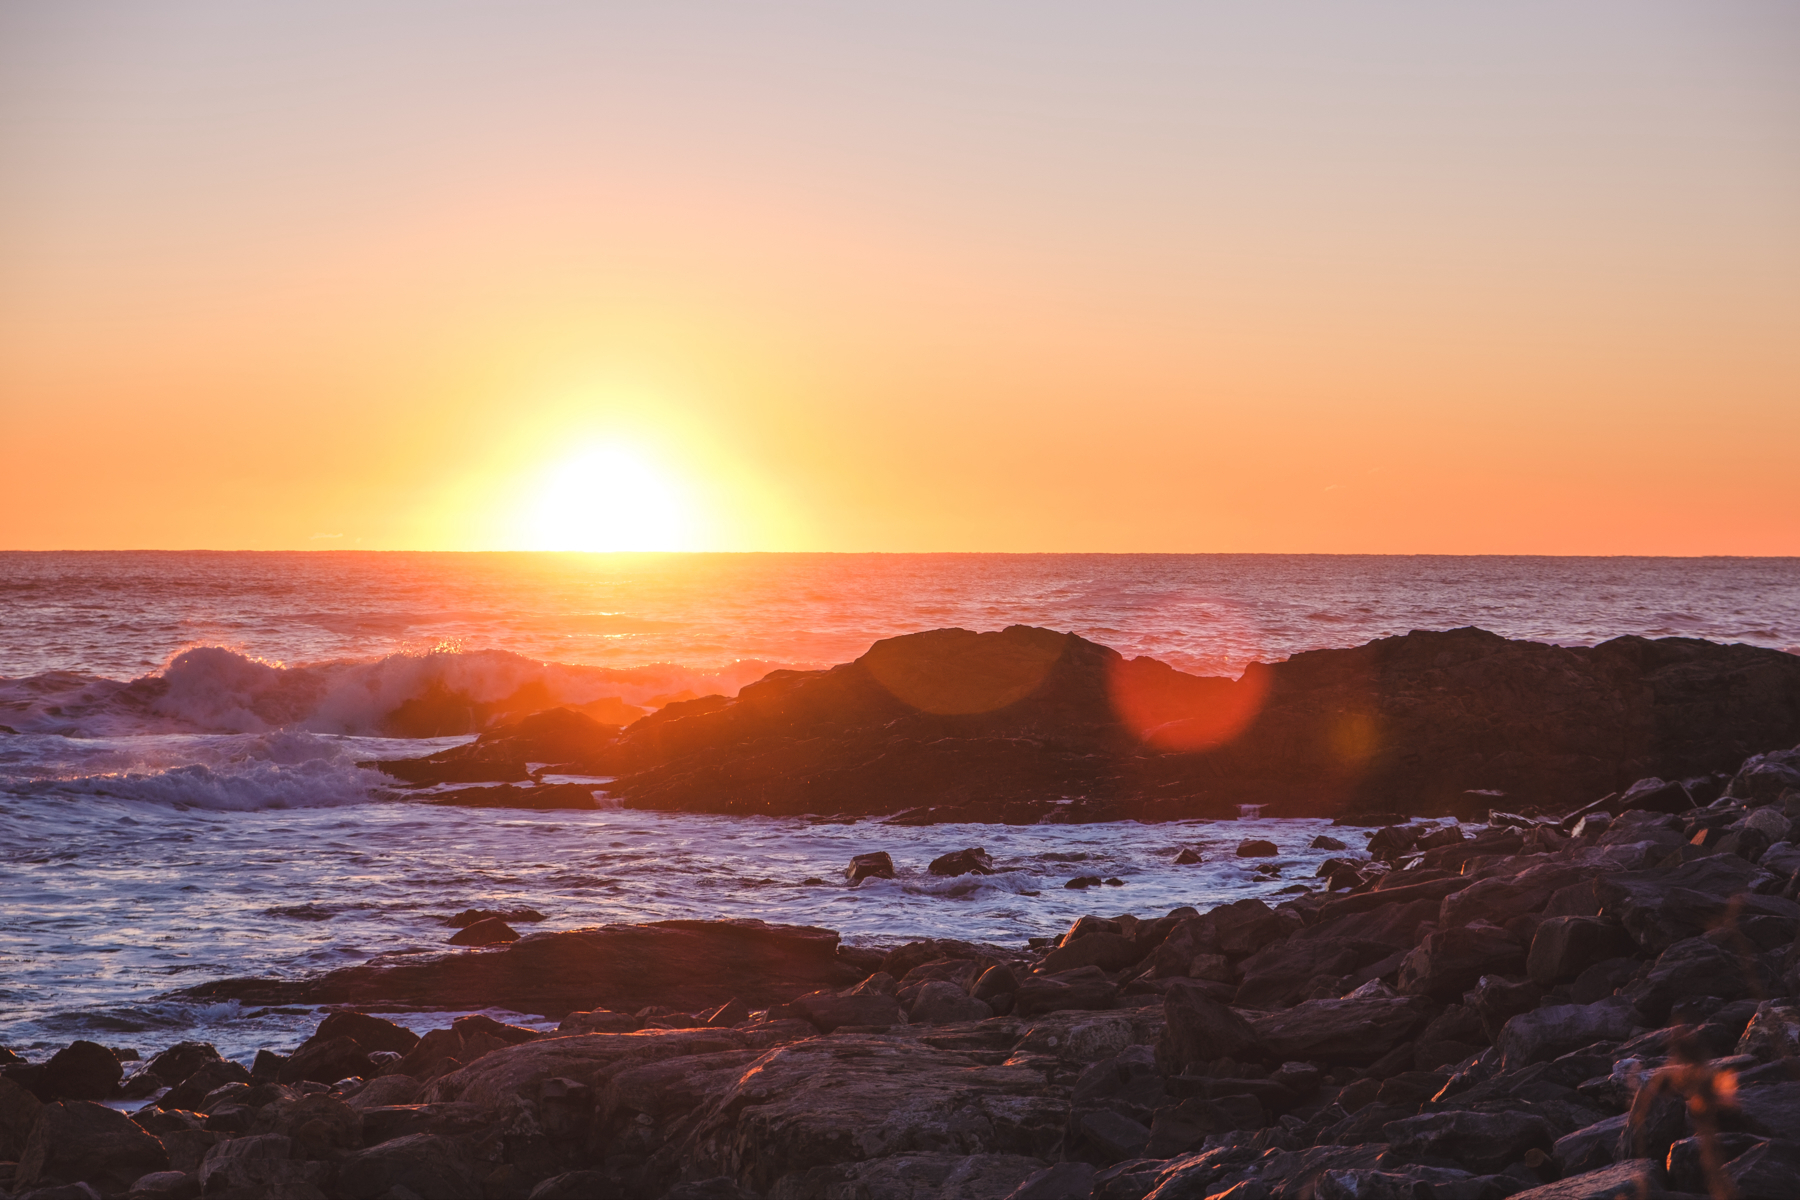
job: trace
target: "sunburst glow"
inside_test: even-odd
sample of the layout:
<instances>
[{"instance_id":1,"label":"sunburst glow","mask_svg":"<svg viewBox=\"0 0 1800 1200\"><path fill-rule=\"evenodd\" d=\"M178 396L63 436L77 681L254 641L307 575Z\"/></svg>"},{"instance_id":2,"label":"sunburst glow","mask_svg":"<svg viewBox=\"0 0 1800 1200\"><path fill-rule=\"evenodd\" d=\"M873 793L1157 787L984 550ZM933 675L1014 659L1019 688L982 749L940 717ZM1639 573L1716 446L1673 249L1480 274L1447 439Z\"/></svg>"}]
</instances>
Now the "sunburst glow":
<instances>
[{"instance_id":1,"label":"sunburst glow","mask_svg":"<svg viewBox=\"0 0 1800 1200\"><path fill-rule=\"evenodd\" d=\"M690 496L671 475L634 447L619 445L588 446L548 467L538 480L535 495L524 518L524 539L530 549L570 551L679 551L696 549L699 541L696 516Z\"/></svg>"}]
</instances>

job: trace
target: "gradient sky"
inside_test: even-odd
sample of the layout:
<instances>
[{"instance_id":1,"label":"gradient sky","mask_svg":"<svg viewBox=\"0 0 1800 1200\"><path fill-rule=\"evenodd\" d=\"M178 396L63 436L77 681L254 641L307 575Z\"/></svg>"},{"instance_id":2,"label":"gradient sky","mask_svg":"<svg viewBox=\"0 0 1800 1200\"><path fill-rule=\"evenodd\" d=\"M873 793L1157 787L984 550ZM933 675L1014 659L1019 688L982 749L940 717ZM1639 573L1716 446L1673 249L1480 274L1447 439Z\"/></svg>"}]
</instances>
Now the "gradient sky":
<instances>
[{"instance_id":1,"label":"gradient sky","mask_svg":"<svg viewBox=\"0 0 1800 1200\"><path fill-rule=\"evenodd\" d=\"M1800 7L1790 0L1447 3L484 3L0 0L0 546L11 548L610 548L1800 554Z\"/></svg>"}]
</instances>

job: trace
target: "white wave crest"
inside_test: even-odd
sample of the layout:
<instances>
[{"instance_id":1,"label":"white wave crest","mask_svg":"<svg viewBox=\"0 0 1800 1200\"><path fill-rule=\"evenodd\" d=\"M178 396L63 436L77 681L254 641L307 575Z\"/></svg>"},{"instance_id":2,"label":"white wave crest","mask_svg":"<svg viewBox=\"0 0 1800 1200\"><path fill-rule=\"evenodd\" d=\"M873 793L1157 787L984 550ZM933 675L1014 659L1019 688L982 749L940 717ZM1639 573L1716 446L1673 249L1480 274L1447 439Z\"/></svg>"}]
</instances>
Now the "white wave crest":
<instances>
[{"instance_id":1,"label":"white wave crest","mask_svg":"<svg viewBox=\"0 0 1800 1200\"><path fill-rule=\"evenodd\" d=\"M19 732L93 738L169 733L241 734L288 730L356 736L410 737L467 734L552 706L584 707L604 723L625 723L674 698L711 694L731 695L782 664L744 660L716 670L698 670L674 664L619 668L539 662L503 650L441 651L289 666L264 661L219 646L198 646L177 653L160 672L127 682L66 671L0 680L0 724Z\"/></svg>"},{"instance_id":2,"label":"white wave crest","mask_svg":"<svg viewBox=\"0 0 1800 1200\"><path fill-rule=\"evenodd\" d=\"M11 787L16 794L66 798L100 798L156 804L182 809L237 811L331 807L366 803L375 798L385 779L378 772L324 759L314 759L291 764L252 760L219 767L195 763L161 771L90 775L72 778L40 780Z\"/></svg>"}]
</instances>

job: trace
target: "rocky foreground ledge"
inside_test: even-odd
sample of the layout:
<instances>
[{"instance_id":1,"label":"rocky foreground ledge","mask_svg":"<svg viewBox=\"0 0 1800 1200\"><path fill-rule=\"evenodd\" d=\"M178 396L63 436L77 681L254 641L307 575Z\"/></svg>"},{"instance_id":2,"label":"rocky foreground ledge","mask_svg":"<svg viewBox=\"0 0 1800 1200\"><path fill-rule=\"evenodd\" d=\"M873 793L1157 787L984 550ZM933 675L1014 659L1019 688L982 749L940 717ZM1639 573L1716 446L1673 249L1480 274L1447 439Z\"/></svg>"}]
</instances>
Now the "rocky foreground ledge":
<instances>
[{"instance_id":1,"label":"rocky foreground ledge","mask_svg":"<svg viewBox=\"0 0 1800 1200\"><path fill-rule=\"evenodd\" d=\"M105 1047L78 1041L42 1063L11 1062L0 1085L0 1193L46 1200L119 1196L379 1200L550 1200L554 1198L1169 1200L1573 1200L1697 1196L1792 1200L1800 1185L1800 749L1749 759L1717 800L1699 807L1683 785L1652 778L1562 819L1497 821L1475 835L1411 823L1379 830L1320 870L1330 888L1270 907L1256 900L1156 916L1081 917L1062 937L1025 951L935 940L877 953L841 948L829 931L690 921L538 936L406 970L323 977L307 995L387 1003L449 987L440 1003L467 1003L478 985L540 986L563 1022L553 1035L468 1016L422 1036L351 1008L333 1010L292 1054L260 1053L251 1069L192 1042L163 1051L129 1076ZM131 1116L95 1100L142 1099ZM528 974L570 972L532 985Z\"/></svg>"},{"instance_id":2,"label":"rocky foreground ledge","mask_svg":"<svg viewBox=\"0 0 1800 1200\"><path fill-rule=\"evenodd\" d=\"M594 807L593 787L528 785L545 774L611 776L610 794L634 808L767 815L838 813L893 816L908 823L1157 820L1234 817L1240 804L1262 804L1270 817L1397 813L1483 819L1489 809L1560 811L1648 776L1685 779L1732 768L1746 756L1800 742L1800 655L1693 639L1623 637L1588 649L1510 640L1473 628L1384 638L1356 648L1310 651L1276 664L1253 664L1239 680L1192 676L1147 657L1131 658L1072 634L1017 625L998 633L938 630L882 640L856 661L818 672L775 671L730 699L714 696L676 703L621 730L559 708L489 732L473 744L420 759L367 763L410 785L488 784L432 796L433 802L488 807Z\"/></svg>"}]
</instances>

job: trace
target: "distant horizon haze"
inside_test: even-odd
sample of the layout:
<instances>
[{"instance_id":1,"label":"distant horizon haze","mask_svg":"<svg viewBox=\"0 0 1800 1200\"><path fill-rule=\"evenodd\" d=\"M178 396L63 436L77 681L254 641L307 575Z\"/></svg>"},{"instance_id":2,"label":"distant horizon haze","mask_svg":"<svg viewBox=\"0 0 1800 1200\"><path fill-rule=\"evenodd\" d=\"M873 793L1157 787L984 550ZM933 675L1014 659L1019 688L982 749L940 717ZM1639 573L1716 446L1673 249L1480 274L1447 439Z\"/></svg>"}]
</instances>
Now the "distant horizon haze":
<instances>
[{"instance_id":1,"label":"distant horizon haze","mask_svg":"<svg viewBox=\"0 0 1800 1200\"><path fill-rule=\"evenodd\" d=\"M1794 556L1800 545L1800 6L1773 0L1447 6L1401 0L1331 5L912 3L507 4L18 0L0 21L0 548Z\"/></svg>"}]
</instances>

